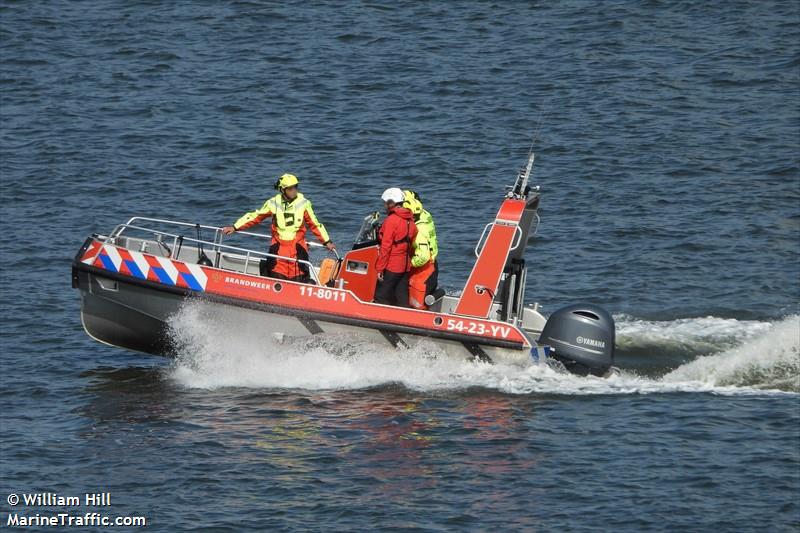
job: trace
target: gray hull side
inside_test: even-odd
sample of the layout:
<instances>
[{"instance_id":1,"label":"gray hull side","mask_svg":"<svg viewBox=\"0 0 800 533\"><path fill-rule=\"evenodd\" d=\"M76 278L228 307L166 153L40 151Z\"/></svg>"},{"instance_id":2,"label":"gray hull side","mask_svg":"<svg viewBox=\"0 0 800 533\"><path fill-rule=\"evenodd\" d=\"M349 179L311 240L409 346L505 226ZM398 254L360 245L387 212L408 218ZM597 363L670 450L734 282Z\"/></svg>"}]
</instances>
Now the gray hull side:
<instances>
[{"instance_id":1,"label":"gray hull side","mask_svg":"<svg viewBox=\"0 0 800 533\"><path fill-rule=\"evenodd\" d=\"M154 355L172 355L167 325L168 318L178 311L184 300L183 295L164 293L147 288L130 285L87 273L81 273L80 287L81 293L81 316L84 329L93 338L104 343Z\"/></svg>"}]
</instances>

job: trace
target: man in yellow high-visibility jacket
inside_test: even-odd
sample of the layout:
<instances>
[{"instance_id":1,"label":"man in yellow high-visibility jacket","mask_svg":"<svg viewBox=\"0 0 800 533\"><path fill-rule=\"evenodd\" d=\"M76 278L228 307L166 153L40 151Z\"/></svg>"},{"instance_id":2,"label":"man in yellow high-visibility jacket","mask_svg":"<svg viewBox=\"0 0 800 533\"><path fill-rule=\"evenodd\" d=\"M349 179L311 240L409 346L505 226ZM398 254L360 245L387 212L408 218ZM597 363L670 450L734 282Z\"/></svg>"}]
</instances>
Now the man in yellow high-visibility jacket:
<instances>
[{"instance_id":1,"label":"man in yellow high-visibility jacket","mask_svg":"<svg viewBox=\"0 0 800 533\"><path fill-rule=\"evenodd\" d=\"M278 256L308 261L308 244L305 239L306 225L329 250L335 250L335 246L332 242L324 226L316 218L310 201L298 192L299 180L293 174L283 174L274 185L279 192L277 195L265 201L261 208L243 215L231 226L223 227L223 233L229 235L238 230L245 230L260 223L268 217L272 217L272 239L269 253ZM273 257L267 258L265 275L276 278L297 281L307 281L310 275L308 265L294 261L286 261Z\"/></svg>"},{"instance_id":2,"label":"man in yellow high-visibility jacket","mask_svg":"<svg viewBox=\"0 0 800 533\"><path fill-rule=\"evenodd\" d=\"M424 208L417 192L405 189L403 206L412 212L418 229L418 233L413 242L413 254L411 260L411 271L409 277L409 302L412 307L418 309L427 309L425 302L425 296L432 293L436 290L438 282L438 242L434 223L431 214Z\"/></svg>"}]
</instances>

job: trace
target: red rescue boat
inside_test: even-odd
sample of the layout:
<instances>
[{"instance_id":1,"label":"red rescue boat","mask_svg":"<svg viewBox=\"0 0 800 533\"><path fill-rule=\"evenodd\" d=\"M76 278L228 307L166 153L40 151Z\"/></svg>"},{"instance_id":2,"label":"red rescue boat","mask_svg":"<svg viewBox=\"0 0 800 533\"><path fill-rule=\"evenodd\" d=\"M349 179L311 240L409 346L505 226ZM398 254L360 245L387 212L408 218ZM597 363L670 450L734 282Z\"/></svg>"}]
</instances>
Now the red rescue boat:
<instances>
[{"instance_id":1,"label":"red rescue boat","mask_svg":"<svg viewBox=\"0 0 800 533\"><path fill-rule=\"evenodd\" d=\"M326 334L345 334L397 347L413 346L423 338L433 342L451 356L526 364L552 355L574 372L603 375L613 365L614 323L609 314L595 305L581 304L559 310L546 320L536 305L526 306L523 302L526 277L524 254L533 227L538 224L539 188L527 185L533 161L533 154L513 185L507 190L494 220L486 224L475 248L476 262L459 296L440 293L428 296L428 311L375 304L378 215L368 215L351 250L341 257L323 259L319 264L307 263L313 282L301 283L260 276L260 265L269 258L267 235L237 231L237 239L256 243L244 246L224 242L223 228L135 216L105 235L93 235L84 242L72 264L72 285L80 290L82 324L91 337L111 345L158 355L172 355L168 321L190 297L256 314L279 343L289 338ZM211 241L203 240L201 230L214 233Z\"/></svg>"}]
</instances>

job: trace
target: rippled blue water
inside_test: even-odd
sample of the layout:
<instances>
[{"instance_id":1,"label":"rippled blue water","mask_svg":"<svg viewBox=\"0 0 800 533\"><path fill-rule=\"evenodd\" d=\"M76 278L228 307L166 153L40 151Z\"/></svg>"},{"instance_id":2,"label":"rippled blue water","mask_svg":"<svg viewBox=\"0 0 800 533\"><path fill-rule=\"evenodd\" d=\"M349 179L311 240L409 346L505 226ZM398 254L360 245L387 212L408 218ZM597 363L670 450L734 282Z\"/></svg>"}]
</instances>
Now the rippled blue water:
<instances>
[{"instance_id":1,"label":"rippled blue water","mask_svg":"<svg viewBox=\"0 0 800 533\"><path fill-rule=\"evenodd\" d=\"M800 9L795 2L650 2L309 3L297 5L250 2L3 2L0 6L0 202L2 409L1 502L10 492L113 492L112 514L142 514L155 531L328 530L406 529L439 530L796 530L800 525L800 318ZM80 327L78 294L69 288L69 262L84 238L138 213L224 225L264 201L277 174L295 172L336 241L346 247L364 213L380 207L379 192L394 184L417 188L438 222L444 286L458 291L469 271L474 243L524 159L539 121L534 180L543 187L542 225L529 253L528 301L542 301L546 312L575 300L593 300L614 312L620 327L620 360L633 370L607 381L568 377L540 367L522 370L432 360L424 353L361 352L344 362L323 346L299 347L290 354L271 353L255 331L218 331L207 311L191 309L175 320L190 348L176 364L107 347L90 341Z\"/></svg>"}]
</instances>

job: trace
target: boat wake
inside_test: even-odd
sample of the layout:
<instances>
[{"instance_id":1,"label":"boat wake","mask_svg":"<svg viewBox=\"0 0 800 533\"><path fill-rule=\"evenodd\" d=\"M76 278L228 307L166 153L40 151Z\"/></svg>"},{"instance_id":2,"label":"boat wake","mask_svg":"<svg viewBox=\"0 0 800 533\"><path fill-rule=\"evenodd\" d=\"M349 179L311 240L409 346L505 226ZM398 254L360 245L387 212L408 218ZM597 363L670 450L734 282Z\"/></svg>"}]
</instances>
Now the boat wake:
<instances>
[{"instance_id":1,"label":"boat wake","mask_svg":"<svg viewBox=\"0 0 800 533\"><path fill-rule=\"evenodd\" d=\"M796 315L781 321L751 340L721 353L698 358L677 368L664 377L663 382L679 382L694 381L723 386L746 386L764 389L775 389L800 392L800 316Z\"/></svg>"},{"instance_id":2,"label":"boat wake","mask_svg":"<svg viewBox=\"0 0 800 533\"><path fill-rule=\"evenodd\" d=\"M762 321L728 319L713 317L686 318L667 321L647 321L624 315L615 317L617 328L617 350L626 353L643 353L652 358L662 355L668 357L695 357L734 348L747 341L766 334L775 323Z\"/></svg>"},{"instance_id":3,"label":"boat wake","mask_svg":"<svg viewBox=\"0 0 800 533\"><path fill-rule=\"evenodd\" d=\"M185 387L214 389L225 387L322 390L355 389L393 385L421 391L453 391L476 388L492 389L511 394L553 394L578 395L689 392L709 392L721 394L751 394L800 393L800 314L775 322L741 321L708 317L662 322L649 322L627 317L617 317L620 349L628 358L637 350L639 360L649 358L648 351L655 352L661 368L673 349L677 363L660 371L661 376L644 375L638 370L622 370L607 378L579 377L568 373L555 364L535 364L525 367L464 361L445 356L431 343L423 342L407 349L395 350L339 336L277 339L260 327L258 316L237 313L195 301L186 304L171 320L170 325L178 356L169 371L170 378Z\"/></svg>"}]
</instances>

